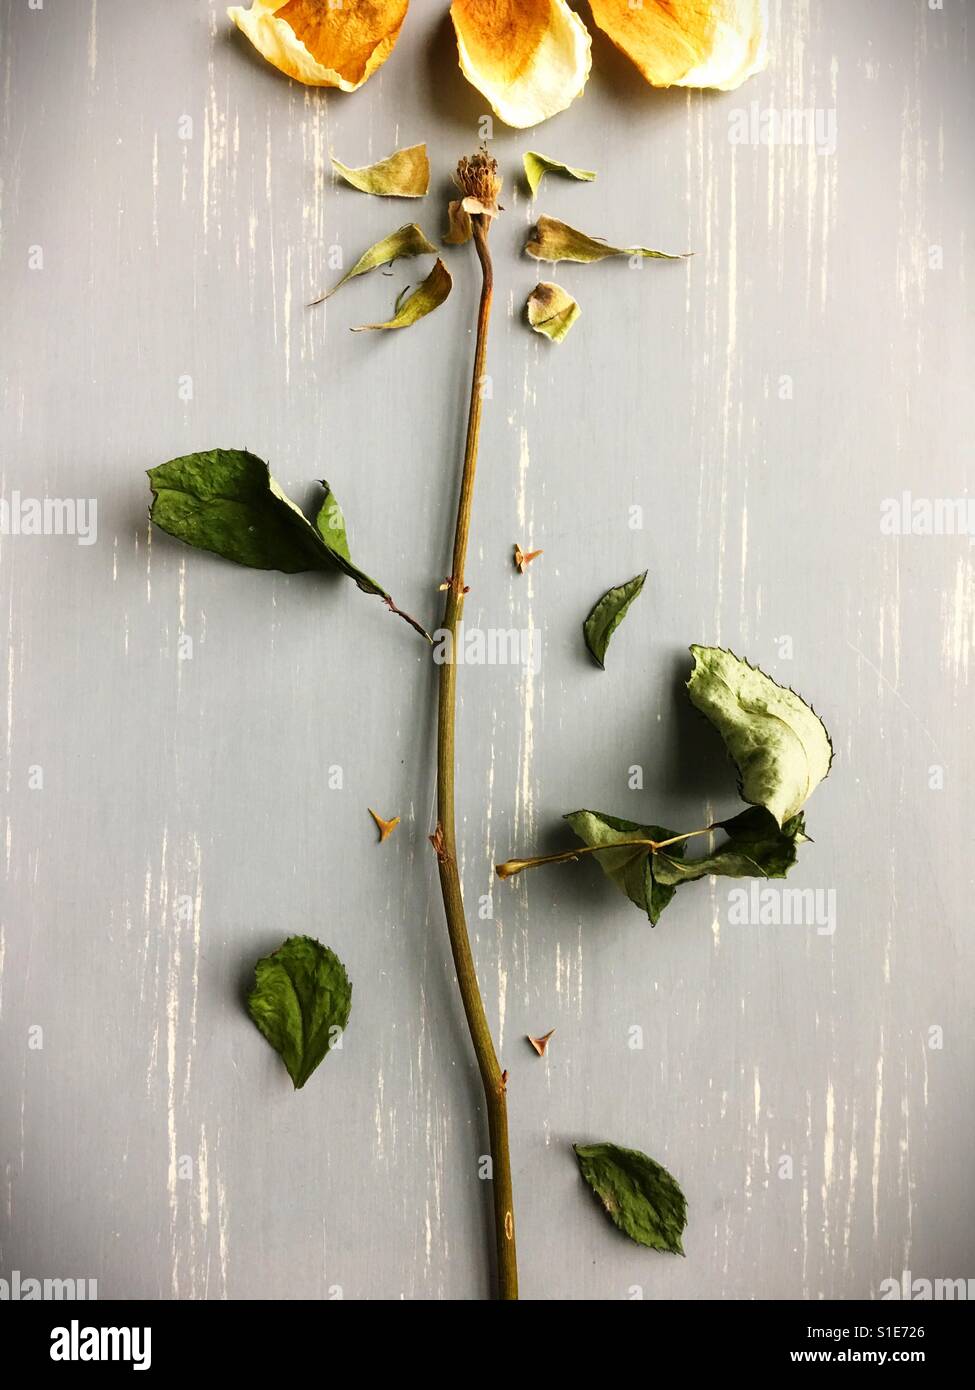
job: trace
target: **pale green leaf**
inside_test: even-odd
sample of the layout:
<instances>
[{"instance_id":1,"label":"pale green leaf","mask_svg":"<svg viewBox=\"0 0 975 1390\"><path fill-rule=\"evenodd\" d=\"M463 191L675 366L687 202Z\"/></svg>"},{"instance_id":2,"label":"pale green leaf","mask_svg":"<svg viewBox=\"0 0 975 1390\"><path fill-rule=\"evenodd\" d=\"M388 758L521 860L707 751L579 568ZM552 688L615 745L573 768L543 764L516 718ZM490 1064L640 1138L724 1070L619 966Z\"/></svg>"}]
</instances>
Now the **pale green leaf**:
<instances>
[{"instance_id":1,"label":"pale green leaf","mask_svg":"<svg viewBox=\"0 0 975 1390\"><path fill-rule=\"evenodd\" d=\"M405 225L369 247L354 265L331 290L311 302L313 306L326 300L347 282L380 266L390 264L400 258L428 254L437 255L436 247L431 244L417 224L413 223Z\"/></svg>"},{"instance_id":2,"label":"pale green leaf","mask_svg":"<svg viewBox=\"0 0 975 1390\"><path fill-rule=\"evenodd\" d=\"M618 1228L637 1243L656 1250L683 1255L682 1237L687 1221L686 1201L679 1185L669 1172L646 1154L610 1143L573 1145L582 1176L599 1199L607 1215Z\"/></svg>"},{"instance_id":3,"label":"pale green leaf","mask_svg":"<svg viewBox=\"0 0 975 1390\"><path fill-rule=\"evenodd\" d=\"M259 960L255 967L255 984L247 999L249 1015L267 1040L282 1058L296 1089L302 1088L344 1030L350 1015L352 987L342 963L333 951L307 935L289 938L272 954Z\"/></svg>"},{"instance_id":4,"label":"pale green leaf","mask_svg":"<svg viewBox=\"0 0 975 1390\"><path fill-rule=\"evenodd\" d=\"M596 179L596 173L571 166L534 151L528 151L522 156L527 181L533 198L546 172L553 172L580 181L592 181Z\"/></svg>"},{"instance_id":5,"label":"pale green leaf","mask_svg":"<svg viewBox=\"0 0 975 1390\"><path fill-rule=\"evenodd\" d=\"M619 247L608 245L585 234L557 219L544 215L539 217L534 230L525 247L527 254L539 260L554 262L566 260L584 263L589 263L616 256L662 259L674 261L684 259L687 253L671 254L639 246Z\"/></svg>"},{"instance_id":6,"label":"pale green leaf","mask_svg":"<svg viewBox=\"0 0 975 1390\"><path fill-rule=\"evenodd\" d=\"M421 197L427 193L429 185L429 163L425 142L393 152L386 158L367 166L352 169L331 156L332 164L337 173L352 186L366 193L378 196Z\"/></svg>"},{"instance_id":7,"label":"pale green leaf","mask_svg":"<svg viewBox=\"0 0 975 1390\"><path fill-rule=\"evenodd\" d=\"M794 817L820 782L829 774L833 747L820 717L792 690L779 685L763 672L725 649L695 645L691 649L695 665L687 684L690 700L717 728L738 771L739 791L745 801L766 808L781 826Z\"/></svg>"},{"instance_id":8,"label":"pale green leaf","mask_svg":"<svg viewBox=\"0 0 975 1390\"><path fill-rule=\"evenodd\" d=\"M539 282L528 298L527 309L529 324L535 331L548 337L555 342L562 342L581 313L579 306L573 297L562 287L552 282Z\"/></svg>"},{"instance_id":9,"label":"pale green leaf","mask_svg":"<svg viewBox=\"0 0 975 1390\"><path fill-rule=\"evenodd\" d=\"M605 670L605 656L611 637L626 615L631 605L643 588L647 573L646 570L625 583L609 590L601 597L590 612L583 625L586 646L599 666Z\"/></svg>"},{"instance_id":10,"label":"pale green leaf","mask_svg":"<svg viewBox=\"0 0 975 1390\"><path fill-rule=\"evenodd\" d=\"M385 322L360 325L351 331L401 329L411 326L442 304L451 291L452 279L442 260L438 259L432 271L417 289L399 305L391 319Z\"/></svg>"}]
</instances>

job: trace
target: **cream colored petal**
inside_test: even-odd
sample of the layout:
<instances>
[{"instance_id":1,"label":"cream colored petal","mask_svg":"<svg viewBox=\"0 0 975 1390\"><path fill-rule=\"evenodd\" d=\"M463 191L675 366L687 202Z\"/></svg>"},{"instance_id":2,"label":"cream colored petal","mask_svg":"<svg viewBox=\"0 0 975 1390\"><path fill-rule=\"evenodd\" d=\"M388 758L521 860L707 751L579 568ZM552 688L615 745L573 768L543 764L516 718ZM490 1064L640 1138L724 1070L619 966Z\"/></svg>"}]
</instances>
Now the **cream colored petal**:
<instances>
[{"instance_id":1,"label":"cream colored petal","mask_svg":"<svg viewBox=\"0 0 975 1390\"><path fill-rule=\"evenodd\" d=\"M497 116L511 127L530 127L567 108L584 89L591 67L591 38L581 19L564 0L453 0L451 14L457 38L460 66L466 78L487 98Z\"/></svg>"},{"instance_id":2,"label":"cream colored petal","mask_svg":"<svg viewBox=\"0 0 975 1390\"><path fill-rule=\"evenodd\" d=\"M642 0L635 6L628 0L590 0L594 21L631 60L652 85L664 87L674 85L731 90L765 66L766 60L767 0Z\"/></svg>"},{"instance_id":3,"label":"cream colored petal","mask_svg":"<svg viewBox=\"0 0 975 1390\"><path fill-rule=\"evenodd\" d=\"M343 0L340 6L330 0L254 0L249 9L237 5L226 12L266 60L288 76L307 85L333 87L349 92L356 90L386 61L393 49L408 10L409 0Z\"/></svg>"}]
</instances>

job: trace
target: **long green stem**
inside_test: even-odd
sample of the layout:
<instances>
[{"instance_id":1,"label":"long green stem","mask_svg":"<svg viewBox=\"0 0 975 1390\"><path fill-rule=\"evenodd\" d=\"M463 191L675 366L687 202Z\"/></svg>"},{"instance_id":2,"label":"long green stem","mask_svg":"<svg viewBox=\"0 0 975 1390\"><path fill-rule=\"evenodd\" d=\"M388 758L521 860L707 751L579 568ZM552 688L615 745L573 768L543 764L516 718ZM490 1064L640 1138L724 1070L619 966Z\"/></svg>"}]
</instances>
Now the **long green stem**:
<instances>
[{"instance_id":1,"label":"long green stem","mask_svg":"<svg viewBox=\"0 0 975 1390\"><path fill-rule=\"evenodd\" d=\"M465 596L465 570L482 411L482 390L493 288L493 269L487 242L490 218L479 214L472 218L474 244L481 267L482 277L468 425L451 569L441 630L450 634L445 645L446 658L440 666L438 722L438 826L432 840L436 850L449 939L466 1018L481 1077L487 1110L492 1167L499 1298L506 1300L518 1299L518 1284L506 1098L507 1075L500 1069L482 999L466 922L457 854L455 822L455 729L457 668L453 660Z\"/></svg>"}]
</instances>

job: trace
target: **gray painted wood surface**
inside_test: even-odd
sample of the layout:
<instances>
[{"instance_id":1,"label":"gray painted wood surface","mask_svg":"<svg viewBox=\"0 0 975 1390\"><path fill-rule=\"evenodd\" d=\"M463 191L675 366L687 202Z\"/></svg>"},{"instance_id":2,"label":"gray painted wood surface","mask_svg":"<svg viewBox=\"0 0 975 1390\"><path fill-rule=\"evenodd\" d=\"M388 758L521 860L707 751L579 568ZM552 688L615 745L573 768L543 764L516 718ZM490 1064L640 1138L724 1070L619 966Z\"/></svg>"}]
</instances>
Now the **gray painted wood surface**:
<instances>
[{"instance_id":1,"label":"gray painted wood surface","mask_svg":"<svg viewBox=\"0 0 975 1390\"><path fill-rule=\"evenodd\" d=\"M959 0L782 0L772 4L770 69L734 95L654 93L598 33L587 93L534 135L495 128L507 209L494 234L499 288L469 577L468 625L534 631L539 667L466 666L461 683L463 872L484 991L508 1071L524 1295L563 1299L876 1296L888 1276L973 1277L971 709L975 656L975 563L968 535L885 535L883 500L963 498L971 485L972 6ZM453 162L476 146L484 101L458 74L444 6L416 0L391 61L353 97L303 90L264 64L208 0L148 7L115 0L2 0L3 498L97 498L97 537L0 535L4 738L0 968L0 1273L97 1278L100 1296L477 1298L490 1290L484 1120L447 950L433 857L433 671L412 633L346 582L246 572L147 530L145 467L199 447L250 446L301 501L325 475L347 509L355 556L431 623L448 559L477 283L469 248L448 253L456 286L444 309L408 334L349 334L349 326L385 316L415 264L357 282L316 311L303 306L377 237L413 218L438 236ZM835 736L835 769L808 806L812 837L790 884L835 895L835 927L733 925L726 883L689 886L654 932L589 863L493 882L495 859L568 845L560 814L581 805L687 827L736 809L733 772L682 693L690 641L728 644L813 700ZM293 932L317 934L344 958L356 988L346 1042L299 1096L240 1005L254 959ZM519 254L533 212L516 170L530 147L600 171L593 186L548 180L535 206L608 238L697 252L689 265L559 267L584 316L559 348L526 331L520 312L539 268ZM620 1238L582 1187L568 1144L605 1137L651 1152L677 1174L691 1203L685 1261L651 1254ZM391 204L334 184L327 153L354 164L426 139L435 176L426 202ZM602 590L647 567L650 577L599 673L585 657L579 623ZM767 110L819 112L821 147L734 141L737 119ZM379 849L366 805L404 822ZM545 550L523 578L510 563L513 542ZM547 1059L535 1058L524 1036L556 1027Z\"/></svg>"}]
</instances>

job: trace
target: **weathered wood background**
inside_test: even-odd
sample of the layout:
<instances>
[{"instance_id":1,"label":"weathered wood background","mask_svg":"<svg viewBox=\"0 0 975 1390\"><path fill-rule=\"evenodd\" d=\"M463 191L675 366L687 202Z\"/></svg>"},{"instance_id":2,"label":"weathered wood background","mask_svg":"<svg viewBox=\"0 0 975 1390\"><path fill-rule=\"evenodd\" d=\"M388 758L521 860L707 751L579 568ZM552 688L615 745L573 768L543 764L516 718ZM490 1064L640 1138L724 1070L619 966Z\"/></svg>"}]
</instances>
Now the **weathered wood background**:
<instances>
[{"instance_id":1,"label":"weathered wood background","mask_svg":"<svg viewBox=\"0 0 975 1390\"><path fill-rule=\"evenodd\" d=\"M973 1276L971 829L975 568L969 534L886 535L884 499L963 499L971 486L972 6L960 0L772 0L770 69L736 94L654 93L598 33L585 96L535 134L494 127L507 207L494 235L499 289L470 569L469 627L531 629L538 666L466 666L461 683L463 871L484 990L509 1072L523 1294L563 1299L876 1296L886 1278ZM250 446L299 499L324 475L346 507L355 555L410 609L435 622L448 558L477 285L470 248L448 252L456 287L443 310L407 334L349 334L350 325L385 317L416 263L357 282L315 311L304 305L373 240L412 218L438 236L453 163L477 145L485 101L460 77L444 5L416 0L389 64L353 97L300 89L262 62L209 0L146 6L115 0L2 0L2 497L97 499L97 537L0 535L4 665L0 955L0 1274L97 1278L100 1297L477 1297L488 1292L488 1191L477 1170L486 1145L477 1082L452 977L431 849L434 673L412 633L346 582L247 572L148 532L145 467L204 446ZM812 837L791 882L834 904L834 929L732 923L726 882L687 887L654 932L589 862L493 882L495 859L569 844L560 815L581 805L687 828L737 807L732 769L682 693L690 641L728 644L813 700L835 737L835 769L808 806ZM316 934L342 955L356 987L346 1042L299 1096L240 1004L254 958L296 931ZM615 1233L580 1183L569 1142L607 1138L651 1152L680 1178L691 1205L685 1261L644 1252ZM559 267L584 314L562 347L528 333L521 309L540 269L519 253L534 212L547 211L606 238L697 252L691 263ZM358 164L426 139L435 176L426 202L391 204L335 184L327 154ZM599 673L583 652L579 623L601 591L647 567L649 580ZM547 180L533 209L517 171L528 147L600 171L593 186ZM812 114L813 145L738 141L766 110ZM379 849L366 805L404 822ZM510 563L514 541L545 551L522 578ZM557 1028L545 1061L524 1039Z\"/></svg>"}]
</instances>

